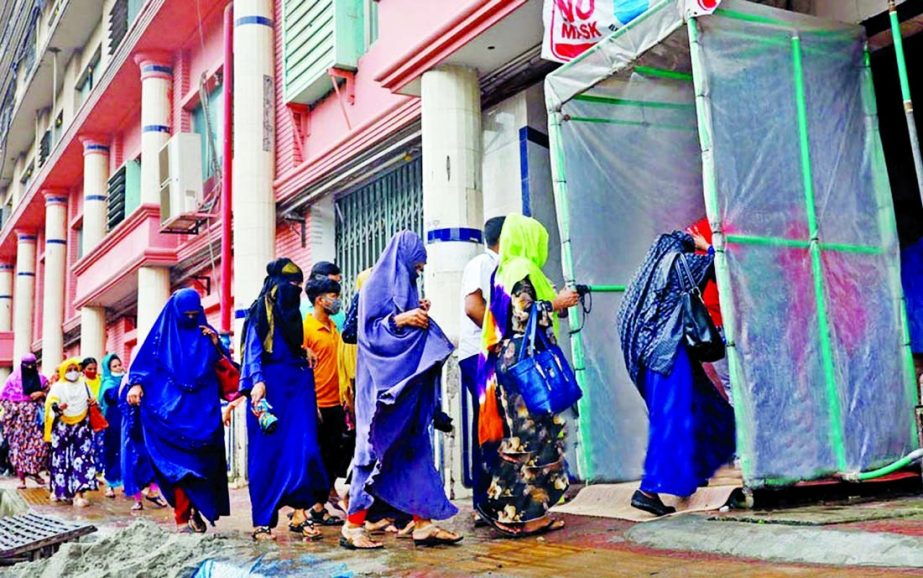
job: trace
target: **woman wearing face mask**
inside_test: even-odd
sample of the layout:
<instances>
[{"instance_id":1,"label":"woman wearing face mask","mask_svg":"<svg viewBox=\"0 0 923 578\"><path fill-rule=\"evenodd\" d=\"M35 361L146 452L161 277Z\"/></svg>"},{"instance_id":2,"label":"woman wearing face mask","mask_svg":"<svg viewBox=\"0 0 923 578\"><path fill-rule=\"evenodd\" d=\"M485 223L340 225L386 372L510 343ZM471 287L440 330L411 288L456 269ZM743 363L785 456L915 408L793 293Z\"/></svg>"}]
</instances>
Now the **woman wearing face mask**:
<instances>
[{"instance_id":1,"label":"woman wearing face mask","mask_svg":"<svg viewBox=\"0 0 923 578\"><path fill-rule=\"evenodd\" d=\"M101 466L105 473L106 490L105 495L108 498L115 498L115 489L122 486L122 480L120 463L121 445L121 413L118 403L118 392L124 373L121 359L114 353L110 353L103 358L102 367L101 382L98 399L102 413L110 425L101 433L103 438Z\"/></svg>"},{"instance_id":2,"label":"woman wearing face mask","mask_svg":"<svg viewBox=\"0 0 923 578\"><path fill-rule=\"evenodd\" d=\"M305 350L302 321L299 308L303 272L291 260L282 258L269 263L262 291L249 310L243 334L243 359L240 390L251 398L247 422L249 487L255 540L273 540L271 530L278 522L278 509L287 506L297 509L289 528L307 540L319 539L320 533L310 519L304 519L303 510L312 506L319 495L327 495L329 487L317 438L317 408L312 367ZM260 403L265 400L271 407L271 413L278 419L273 432L264 431L258 416L263 410Z\"/></svg>"},{"instance_id":3,"label":"woman wearing face mask","mask_svg":"<svg viewBox=\"0 0 923 578\"><path fill-rule=\"evenodd\" d=\"M413 540L418 546L457 543L462 537L438 527L430 521L449 518L458 512L446 497L441 478L434 466L430 429L436 409L442 366L453 350L452 344L429 316L429 302L419 299L417 281L427 259L424 243L416 234L405 230L392 238L360 293L358 320L358 362L356 388L357 435L351 486L348 523L343 528L340 543L346 549L375 549L383 546L371 540L363 527L368 511L377 499L414 516Z\"/></svg>"},{"instance_id":4,"label":"woman wearing face mask","mask_svg":"<svg viewBox=\"0 0 923 578\"><path fill-rule=\"evenodd\" d=\"M89 406L97 404L81 374L79 358L71 358L59 365L59 375L63 377L50 388L46 405L45 439L51 443L51 501L73 501L74 507L83 508L89 505L84 492L97 490L97 471L92 430L89 423Z\"/></svg>"},{"instance_id":5,"label":"woman wearing face mask","mask_svg":"<svg viewBox=\"0 0 923 578\"><path fill-rule=\"evenodd\" d=\"M3 430L10 447L10 461L19 479L19 489L25 489L27 476L40 486L44 486L45 481L39 473L47 467L47 447L43 438L42 426L40 422L42 408L47 392L47 380L39 374L36 365L36 357L31 353L23 356L19 365L7 380L0 397L0 405Z\"/></svg>"},{"instance_id":6,"label":"woman wearing face mask","mask_svg":"<svg viewBox=\"0 0 923 578\"><path fill-rule=\"evenodd\" d=\"M204 533L207 528L203 518L213 523L221 516L229 515L228 481L220 401L220 387L213 367L224 353L215 330L208 325L199 295L194 289L185 288L175 292L164 307L133 361L128 380L127 403L139 407L140 430L157 482L174 511L178 531Z\"/></svg>"}]
</instances>

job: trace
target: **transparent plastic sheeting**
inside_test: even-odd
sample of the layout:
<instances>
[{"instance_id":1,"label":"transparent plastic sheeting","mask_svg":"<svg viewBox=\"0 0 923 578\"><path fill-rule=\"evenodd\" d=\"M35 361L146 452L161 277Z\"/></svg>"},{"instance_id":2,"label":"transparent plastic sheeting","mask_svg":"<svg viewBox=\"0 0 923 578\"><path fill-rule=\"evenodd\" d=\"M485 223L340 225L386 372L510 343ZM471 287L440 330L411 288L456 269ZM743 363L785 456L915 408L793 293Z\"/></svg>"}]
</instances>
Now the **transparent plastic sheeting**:
<instances>
[{"instance_id":1,"label":"transparent plastic sheeting","mask_svg":"<svg viewBox=\"0 0 923 578\"><path fill-rule=\"evenodd\" d=\"M716 15L698 19L698 50L690 51L689 32L674 1L661 2L629 27L602 42L597 51L551 75L547 82L557 198L563 238L570 241L571 260L565 259L565 277L589 285L627 285L658 234L686 227L706 215L729 239L719 272L722 303L736 347L734 381L739 448L746 481L752 485L795 482L836 472L865 470L896 459L910 449L914 439L912 414L915 392L907 372L897 240L861 30L744 2L726 0ZM642 472L647 430L645 404L627 375L615 325L621 293L598 293L582 334L585 397L580 406L580 475L589 480L636 480ZM690 58L697 58L695 83ZM697 110L695 85L702 89Z\"/></svg>"}]
</instances>

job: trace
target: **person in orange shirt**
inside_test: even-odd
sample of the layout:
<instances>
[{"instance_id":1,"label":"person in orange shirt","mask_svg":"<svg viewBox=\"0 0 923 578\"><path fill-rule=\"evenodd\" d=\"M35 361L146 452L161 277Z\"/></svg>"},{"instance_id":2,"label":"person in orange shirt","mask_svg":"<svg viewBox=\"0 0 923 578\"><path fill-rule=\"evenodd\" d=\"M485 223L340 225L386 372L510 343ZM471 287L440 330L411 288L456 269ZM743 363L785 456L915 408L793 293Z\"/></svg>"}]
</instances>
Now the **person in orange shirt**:
<instances>
[{"instance_id":1,"label":"person in orange shirt","mask_svg":"<svg viewBox=\"0 0 923 578\"><path fill-rule=\"evenodd\" d=\"M333 318L342 308L340 296L341 288L339 283L328 278L318 279L309 280L305 290L313 309L304 319L304 346L318 358L314 370L315 385L318 413L318 440L321 450L322 459L330 481L330 491L334 490L334 482L339 477L344 477L352 454L352 448L345 447L348 437L346 414L341 402L338 363L338 351L341 339ZM309 515L316 525L341 525L343 521L330 515L325 508L330 492L324 495L318 495Z\"/></svg>"}]
</instances>

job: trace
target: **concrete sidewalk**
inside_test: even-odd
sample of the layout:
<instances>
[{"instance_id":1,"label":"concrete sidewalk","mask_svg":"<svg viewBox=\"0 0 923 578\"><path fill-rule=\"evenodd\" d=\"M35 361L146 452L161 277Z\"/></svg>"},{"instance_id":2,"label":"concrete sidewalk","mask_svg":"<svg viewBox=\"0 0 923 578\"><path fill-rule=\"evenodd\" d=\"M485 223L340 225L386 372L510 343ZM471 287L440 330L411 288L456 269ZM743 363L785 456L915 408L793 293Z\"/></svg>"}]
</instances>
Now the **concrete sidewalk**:
<instances>
[{"instance_id":1,"label":"concrete sidewalk","mask_svg":"<svg viewBox=\"0 0 923 578\"><path fill-rule=\"evenodd\" d=\"M277 543L256 545L249 541L249 502L246 490L231 490L232 516L221 520L210 532L218 535L231 559L218 560L213 576L229 575L230 569L252 568L253 575L274 576L511 576L593 576L632 577L636 576L731 577L755 576L818 577L879 577L923 574L917 565L923 528L923 509L916 515L917 502L906 501L902 518L807 527L710 519L708 515L695 514L639 525L617 520L565 515L567 529L543 537L511 540L498 537L490 529L474 529L468 508L447 525L466 534L460 546L434 549L416 548L410 543L386 537L386 550L375 552L349 552L337 546L337 528L325 528L323 540L307 545L280 527ZM89 540L119 539L117 534L138 518L150 520L171 533L173 525L171 511L150 509L134 515L129 510L131 502L120 497L112 501L95 492L90 508L83 510L48 502L46 490L30 489L20 493L40 513L94 522L101 530ZM27 569L17 567L14 571L0 571L0 576L20 576ZM906 565L902 567L871 567L880 562ZM2 480L0 487L13 489L16 481ZM92 578L126 575L96 572ZM66 552L71 556L79 555L82 546ZM47 574L30 573L30 578L41 578Z\"/></svg>"}]
</instances>

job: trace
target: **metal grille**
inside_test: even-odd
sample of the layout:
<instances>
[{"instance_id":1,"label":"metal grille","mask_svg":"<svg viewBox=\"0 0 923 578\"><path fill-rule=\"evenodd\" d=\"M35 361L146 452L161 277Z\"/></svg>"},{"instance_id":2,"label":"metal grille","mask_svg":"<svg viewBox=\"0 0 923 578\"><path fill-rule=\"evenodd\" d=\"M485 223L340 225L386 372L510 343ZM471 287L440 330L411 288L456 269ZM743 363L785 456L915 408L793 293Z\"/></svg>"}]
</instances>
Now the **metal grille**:
<instances>
[{"instance_id":1,"label":"metal grille","mask_svg":"<svg viewBox=\"0 0 923 578\"><path fill-rule=\"evenodd\" d=\"M336 253L337 262L343 271L344 283L344 296L350 298L354 290L355 277L363 270L373 266L393 235L402 230L411 230L422 236L423 232L423 209L422 158L416 158L337 200L336 205L337 220Z\"/></svg>"}]
</instances>

